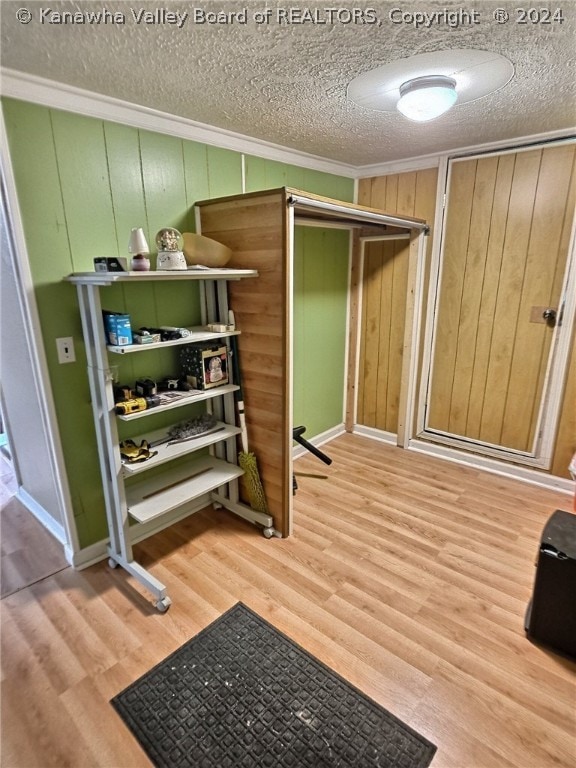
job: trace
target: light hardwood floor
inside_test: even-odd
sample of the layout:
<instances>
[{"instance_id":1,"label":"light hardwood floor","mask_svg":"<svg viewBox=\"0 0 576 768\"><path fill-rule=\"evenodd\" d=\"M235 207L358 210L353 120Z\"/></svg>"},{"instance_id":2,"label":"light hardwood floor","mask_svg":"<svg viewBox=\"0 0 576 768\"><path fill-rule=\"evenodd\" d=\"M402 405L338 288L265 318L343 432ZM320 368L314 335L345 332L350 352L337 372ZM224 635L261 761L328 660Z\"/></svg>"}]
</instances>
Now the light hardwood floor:
<instances>
[{"instance_id":1,"label":"light hardwood floor","mask_svg":"<svg viewBox=\"0 0 576 768\"><path fill-rule=\"evenodd\" d=\"M148 595L138 589L121 569L111 570L103 563L80 572L67 569L2 600L2 768L141 767L151 765L108 703L112 697L240 599L439 747L432 768L572 768L576 763L576 664L526 640L522 623L533 585L535 557L544 523L556 508L571 509L571 500L565 495L396 449L367 439L345 435L324 447L335 462L328 468L309 455L297 461L298 471L329 476L328 480L302 475L295 501L295 536L285 540L266 540L255 528L223 512L201 512L137 546L138 557L167 585L174 604L166 615L157 614Z\"/></svg>"}]
</instances>

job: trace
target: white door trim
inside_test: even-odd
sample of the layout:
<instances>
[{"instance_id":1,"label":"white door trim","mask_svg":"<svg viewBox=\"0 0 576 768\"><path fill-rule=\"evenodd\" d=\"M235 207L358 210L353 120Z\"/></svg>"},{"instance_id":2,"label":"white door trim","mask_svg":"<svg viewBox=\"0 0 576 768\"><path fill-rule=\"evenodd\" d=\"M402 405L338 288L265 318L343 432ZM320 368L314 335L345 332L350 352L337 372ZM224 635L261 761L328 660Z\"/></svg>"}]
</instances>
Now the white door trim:
<instances>
[{"instance_id":1,"label":"white door trim","mask_svg":"<svg viewBox=\"0 0 576 768\"><path fill-rule=\"evenodd\" d=\"M2 187L2 215L7 227L7 236L11 244L7 257L10 261L17 288L18 300L24 320L24 336L21 353L28 356L33 375L37 402L31 406L38 408L48 452L46 463L58 503L58 516L62 522L62 526L54 525L53 516L46 510L42 510L38 504L30 509L40 521L55 534L62 532L61 541L69 558L80 549L58 427L44 347L41 342L42 335L29 261L4 122L3 113L0 109L0 179ZM10 411L10 405L5 403L6 409ZM2 377L10 374L3 371ZM17 435L12 435L15 444ZM16 461L22 463L22 456Z\"/></svg>"}]
</instances>

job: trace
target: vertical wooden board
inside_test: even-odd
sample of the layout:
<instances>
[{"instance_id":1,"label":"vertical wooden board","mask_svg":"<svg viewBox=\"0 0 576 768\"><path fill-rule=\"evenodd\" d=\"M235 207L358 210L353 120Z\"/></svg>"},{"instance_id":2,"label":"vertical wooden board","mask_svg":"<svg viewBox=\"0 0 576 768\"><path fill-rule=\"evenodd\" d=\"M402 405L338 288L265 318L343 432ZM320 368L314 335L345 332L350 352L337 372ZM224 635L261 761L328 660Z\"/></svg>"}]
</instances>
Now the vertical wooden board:
<instances>
[{"instance_id":1,"label":"vertical wooden board","mask_svg":"<svg viewBox=\"0 0 576 768\"><path fill-rule=\"evenodd\" d=\"M289 187L312 192L316 190L306 188L305 182L306 170L300 167L271 160L245 155L246 192L250 192L268 189L276 189L284 187Z\"/></svg>"},{"instance_id":2,"label":"vertical wooden board","mask_svg":"<svg viewBox=\"0 0 576 768\"><path fill-rule=\"evenodd\" d=\"M101 121L53 110L52 117L55 144L69 242L75 271L93 270L93 257L105 255L119 256L118 245L114 222L113 210L103 125Z\"/></svg>"},{"instance_id":3,"label":"vertical wooden board","mask_svg":"<svg viewBox=\"0 0 576 768\"><path fill-rule=\"evenodd\" d=\"M506 413L506 403L509 396L523 396L522 392L510 393L509 386L512 360L519 318L520 298L525 275L527 251L541 157L541 149L517 154L508 210L504 248L495 311L496 322L493 330L487 378L487 391L490 397L490 407L484 409L481 439L500 446ZM526 450L518 430L509 432L506 447Z\"/></svg>"},{"instance_id":4,"label":"vertical wooden board","mask_svg":"<svg viewBox=\"0 0 576 768\"><path fill-rule=\"evenodd\" d=\"M399 197L398 191L400 175L398 174L390 175L386 180L386 184L385 188L382 188L383 197L381 198L378 194L378 200L382 199L382 203L381 206L383 210L398 213Z\"/></svg>"},{"instance_id":5,"label":"vertical wooden board","mask_svg":"<svg viewBox=\"0 0 576 768\"><path fill-rule=\"evenodd\" d=\"M479 439L484 411L491 408L491 395L486 385L492 338L494 324L498 322L495 311L499 285L499 279L503 254L509 201L515 165L515 155L502 155L498 160L491 217L487 223L489 231L484 278L476 340L476 357L468 408L467 422L468 434Z\"/></svg>"},{"instance_id":6,"label":"vertical wooden board","mask_svg":"<svg viewBox=\"0 0 576 768\"><path fill-rule=\"evenodd\" d=\"M208 164L208 154L206 145L191 141L183 141L183 155L186 197L189 212L186 219L186 227L184 231L196 232L196 225L193 205L197 201L210 197L208 175L209 171Z\"/></svg>"},{"instance_id":7,"label":"vertical wooden board","mask_svg":"<svg viewBox=\"0 0 576 768\"><path fill-rule=\"evenodd\" d=\"M363 248L363 258L360 260L360 251L358 253L356 264L358 272L358 298L359 302L358 313L357 356L357 372L353 370L353 374L357 379L357 384L355 410L355 414L356 422L360 424L366 424L365 418L365 387L366 379L365 375L366 353L366 329L367 307L367 296L365 286L365 279L364 274L366 262L366 249L368 244L364 243L361 247Z\"/></svg>"},{"instance_id":8,"label":"vertical wooden board","mask_svg":"<svg viewBox=\"0 0 576 768\"><path fill-rule=\"evenodd\" d=\"M380 345L380 322L382 295L382 271L383 260L382 251L379 243L366 242L365 247L363 287L363 348L361 373L362 381L362 411L359 415L360 423L366 426L376 426L376 409L378 386L378 374L379 368L378 353Z\"/></svg>"},{"instance_id":9,"label":"vertical wooden board","mask_svg":"<svg viewBox=\"0 0 576 768\"><path fill-rule=\"evenodd\" d=\"M59 278L75 270L68 238L55 150L50 109L10 99L2 99L2 106L21 215L24 228L30 267L35 285L52 282L57 274ZM75 291L71 288L69 292L71 298L70 305L75 304Z\"/></svg>"},{"instance_id":10,"label":"vertical wooden board","mask_svg":"<svg viewBox=\"0 0 576 768\"><path fill-rule=\"evenodd\" d=\"M412 173L405 174L394 174L387 179L386 196L384 202L384 210L411 217L414 216L415 190L416 175ZM396 241L394 248L395 260L398 263L409 258L409 245L408 241Z\"/></svg>"},{"instance_id":11,"label":"vertical wooden board","mask_svg":"<svg viewBox=\"0 0 576 768\"><path fill-rule=\"evenodd\" d=\"M304 169L304 184L303 189L308 192L328 197L346 202L353 202L354 198L354 183L352 179L323 172L309 169Z\"/></svg>"},{"instance_id":12,"label":"vertical wooden board","mask_svg":"<svg viewBox=\"0 0 576 768\"><path fill-rule=\"evenodd\" d=\"M408 216L414 216L414 212L416 195L416 184L417 176L416 172L402 173L398 178L398 195L397 199L396 212Z\"/></svg>"},{"instance_id":13,"label":"vertical wooden board","mask_svg":"<svg viewBox=\"0 0 576 768\"><path fill-rule=\"evenodd\" d=\"M294 232L293 290L293 417L295 426L305 424L306 380L306 362L304 357L306 330L305 305L305 287L306 229L296 226Z\"/></svg>"},{"instance_id":14,"label":"vertical wooden board","mask_svg":"<svg viewBox=\"0 0 576 768\"><path fill-rule=\"evenodd\" d=\"M297 166L279 164L272 161L267 161L267 180L271 188L273 188L275 180L280 178L284 178L284 173L286 179L285 183L281 185L297 189L305 189L305 169Z\"/></svg>"},{"instance_id":15,"label":"vertical wooden board","mask_svg":"<svg viewBox=\"0 0 576 768\"><path fill-rule=\"evenodd\" d=\"M127 258L130 267L131 254L127 251L131 228L142 227L146 236L150 250L155 252L155 245L148 226L141 167L139 133L137 129L113 123L104 123L103 128L109 174L109 182L112 199L113 217L119 256ZM119 299L118 306L124 309L126 296L123 285L118 287ZM147 324L154 325L158 322L155 313Z\"/></svg>"},{"instance_id":16,"label":"vertical wooden board","mask_svg":"<svg viewBox=\"0 0 576 768\"><path fill-rule=\"evenodd\" d=\"M271 188L267 181L267 161L259 157L244 155L245 175L245 192L251 192ZM278 187L285 185L285 180L273 186Z\"/></svg>"},{"instance_id":17,"label":"vertical wooden board","mask_svg":"<svg viewBox=\"0 0 576 768\"><path fill-rule=\"evenodd\" d=\"M173 227L182 232L187 221L188 204L186 190L182 140L169 136L140 130L140 147L142 174L146 208L151 241L150 246L153 252L157 251L155 240L157 232L162 228Z\"/></svg>"},{"instance_id":18,"label":"vertical wooden board","mask_svg":"<svg viewBox=\"0 0 576 768\"><path fill-rule=\"evenodd\" d=\"M392 319L394 308L393 302L395 246L393 242L382 241L379 245L381 264L381 285L380 308L378 322L378 369L376 375L376 417L374 425L377 429L389 430L391 425L390 414L390 399L393 395L390 385L390 372L393 364L390 358L393 354L392 345Z\"/></svg>"},{"instance_id":19,"label":"vertical wooden board","mask_svg":"<svg viewBox=\"0 0 576 768\"><path fill-rule=\"evenodd\" d=\"M461 255L465 262L459 320L454 376L449 419L449 431L455 434L476 437L467 430L467 419L474 372L483 371L484 361L478 362L476 356L477 334L484 281L489 234L489 228L486 224L491 216L498 161L496 157L478 159L470 226L471 235L469 239L466 253Z\"/></svg>"},{"instance_id":20,"label":"vertical wooden board","mask_svg":"<svg viewBox=\"0 0 576 768\"><path fill-rule=\"evenodd\" d=\"M113 221L115 226L119 255L130 259L128 245L131 229L137 227L143 228L151 250L155 250L152 234L149 230L144 195L140 157L139 134L137 129L115 123L103 123L106 150L113 210Z\"/></svg>"},{"instance_id":21,"label":"vertical wooden board","mask_svg":"<svg viewBox=\"0 0 576 768\"><path fill-rule=\"evenodd\" d=\"M399 405L402 379L406 305L409 252L409 245L407 241L394 242L393 270L391 302L389 366L387 380L387 391L388 408L386 422L386 430L396 433L398 429ZM389 180L387 200L387 205L394 205L396 213L414 217L417 173L411 172L396 175Z\"/></svg>"},{"instance_id":22,"label":"vertical wooden board","mask_svg":"<svg viewBox=\"0 0 576 768\"><path fill-rule=\"evenodd\" d=\"M423 281L422 330L420 341L418 370L416 391L420 391L425 338L424 329L424 324L428 309L428 288L430 281L430 275L432 256L432 252L435 235L434 225L436 213L436 208L438 177L438 168L430 168L418 172L415 206L415 215L428 223L430 230L429 234L426 238L426 253L425 257Z\"/></svg>"},{"instance_id":23,"label":"vertical wooden board","mask_svg":"<svg viewBox=\"0 0 576 768\"><path fill-rule=\"evenodd\" d=\"M390 328L389 366L387 380L387 398L388 402L387 417L387 430L396 433L398 429L398 412L402 374L407 289L408 267L408 260L403 242L394 244L394 255L392 261L392 282Z\"/></svg>"},{"instance_id":24,"label":"vertical wooden board","mask_svg":"<svg viewBox=\"0 0 576 768\"><path fill-rule=\"evenodd\" d=\"M417 181L415 197L414 213L413 215L426 221L430 229L431 236L427 246L430 253L432 249L432 243L431 238L434 231L434 224L436 209L436 205L438 178L438 168L435 167L426 169L417 172Z\"/></svg>"},{"instance_id":25,"label":"vertical wooden board","mask_svg":"<svg viewBox=\"0 0 576 768\"><path fill-rule=\"evenodd\" d=\"M266 162L266 182L268 187L272 189L284 186L299 189L305 189L305 169L300 167L268 160Z\"/></svg>"},{"instance_id":26,"label":"vertical wooden board","mask_svg":"<svg viewBox=\"0 0 576 768\"><path fill-rule=\"evenodd\" d=\"M456 355L460 309L464 270L462 254L466 254L470 233L470 223L473 193L476 175L476 160L453 163L451 171L441 275L440 294L437 313L433 357L433 371L428 414L428 424L431 428L444 431L448 430L449 424L454 364Z\"/></svg>"},{"instance_id":27,"label":"vertical wooden board","mask_svg":"<svg viewBox=\"0 0 576 768\"><path fill-rule=\"evenodd\" d=\"M359 386L360 382L360 368L358 364L359 359L361 322L360 310L361 306L361 254L360 238L357 230L352 230L351 237L350 295L349 302L349 322L348 337L349 341L348 358L348 364L346 374L346 399L345 428L347 432L351 432L357 420Z\"/></svg>"},{"instance_id":28,"label":"vertical wooden board","mask_svg":"<svg viewBox=\"0 0 576 768\"><path fill-rule=\"evenodd\" d=\"M358 186L358 204L362 205L366 207L378 207L372 203L372 184L373 180L370 178L359 179Z\"/></svg>"},{"instance_id":29,"label":"vertical wooden board","mask_svg":"<svg viewBox=\"0 0 576 768\"><path fill-rule=\"evenodd\" d=\"M212 198L238 194L242 192L242 155L237 152L212 146L207 146L209 196Z\"/></svg>"},{"instance_id":30,"label":"vertical wooden board","mask_svg":"<svg viewBox=\"0 0 576 768\"><path fill-rule=\"evenodd\" d=\"M525 273L520 299L518 320L510 376L505 418L502 433L503 444L523 445L525 450L530 450L533 444L536 428L536 418L542 396L542 388L549 355L553 332L550 326L530 322L531 307L546 304L546 299L550 297L556 272L562 272L566 264L566 253L561 253L559 249L565 214L564 200L568 199L574 149L568 146L543 149L531 222ZM560 299L556 296L555 307Z\"/></svg>"},{"instance_id":31,"label":"vertical wooden board","mask_svg":"<svg viewBox=\"0 0 576 768\"><path fill-rule=\"evenodd\" d=\"M571 166L569 183L564 202L564 215L559 237L558 250L559 256L556 260L556 266L548 300L546 304L552 307L558 307L561 300L561 296L566 270L566 262L570 246L570 240L576 207L576 147L570 146L571 151L564 156L565 162ZM546 373L547 354L543 357L537 387L540 391L543 387ZM535 409L532 416L532 423L535 423L538 415L535 402ZM576 430L574 430L574 442L576 448ZM561 198L557 197L558 205ZM567 410L564 406L564 415Z\"/></svg>"},{"instance_id":32,"label":"vertical wooden board","mask_svg":"<svg viewBox=\"0 0 576 768\"><path fill-rule=\"evenodd\" d=\"M567 194L564 203L564 218L561 230L559 246L559 252L568 254L576 209L576 147L571 145L571 161L569 155L566 158L566 162L570 164L571 170L570 181ZM557 262L557 268L555 273L550 295L548 299L549 306L556 306L555 302L557 302L561 292L565 276L565 265L560 258Z\"/></svg>"},{"instance_id":33,"label":"vertical wooden board","mask_svg":"<svg viewBox=\"0 0 576 768\"><path fill-rule=\"evenodd\" d=\"M396 212L396 201L397 175L390 175L386 176L376 177L372 179L371 190L371 197L368 206L378 208L387 212ZM389 195L389 189L392 184L394 191L394 197L391 202Z\"/></svg>"},{"instance_id":34,"label":"vertical wooden board","mask_svg":"<svg viewBox=\"0 0 576 768\"><path fill-rule=\"evenodd\" d=\"M263 277L230 284L231 305L237 313L240 331L239 342L243 379L245 383L246 418L251 449L262 463L260 472L275 525L286 537L291 530L291 440L289 436L291 403L287 402L290 390L290 339L292 331L288 324L292 277L287 271L286 247L288 242L286 205L284 190L247 197L239 196L228 201L203 202L199 207L203 233L236 249L230 265L258 269ZM272 297L274 312L266 316L253 308L266 303ZM259 396L260 387L268 402L275 401L278 406L271 412ZM258 338L258 354L252 354L248 341ZM263 222L263 208L268 212ZM265 360L265 376L262 366Z\"/></svg>"}]
</instances>

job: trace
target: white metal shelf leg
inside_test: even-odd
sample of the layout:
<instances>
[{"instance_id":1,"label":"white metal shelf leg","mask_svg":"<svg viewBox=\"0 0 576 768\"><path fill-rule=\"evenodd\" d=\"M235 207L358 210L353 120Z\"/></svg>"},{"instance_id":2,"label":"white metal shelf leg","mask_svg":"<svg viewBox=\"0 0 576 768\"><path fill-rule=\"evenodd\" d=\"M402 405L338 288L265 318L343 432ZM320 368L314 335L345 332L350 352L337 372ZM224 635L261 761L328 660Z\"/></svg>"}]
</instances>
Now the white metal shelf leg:
<instances>
[{"instance_id":1,"label":"white metal shelf leg","mask_svg":"<svg viewBox=\"0 0 576 768\"><path fill-rule=\"evenodd\" d=\"M100 319L102 315L98 287L77 285L78 295L87 354L88 374L94 417L101 475L110 540L108 551L110 567L121 566L154 596L156 608L161 612L167 611L171 603L163 584L133 559L127 505L122 482L118 482L122 472L120 457L110 452L109 446L117 444L118 438L115 416L111 374L108 364L104 331Z\"/></svg>"}]
</instances>

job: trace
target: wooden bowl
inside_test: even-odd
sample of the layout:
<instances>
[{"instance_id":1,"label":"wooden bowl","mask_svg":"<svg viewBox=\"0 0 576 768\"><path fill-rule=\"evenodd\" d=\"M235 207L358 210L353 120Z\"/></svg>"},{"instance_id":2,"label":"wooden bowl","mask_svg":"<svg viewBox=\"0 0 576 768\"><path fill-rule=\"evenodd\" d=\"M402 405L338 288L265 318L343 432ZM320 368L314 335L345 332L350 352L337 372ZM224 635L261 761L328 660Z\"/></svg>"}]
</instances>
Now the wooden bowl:
<instances>
[{"instance_id":1,"label":"wooden bowl","mask_svg":"<svg viewBox=\"0 0 576 768\"><path fill-rule=\"evenodd\" d=\"M220 268L225 266L230 260L232 256L232 250L223 244L210 238L193 233L183 233L183 250L188 266L201 265L212 268Z\"/></svg>"}]
</instances>

